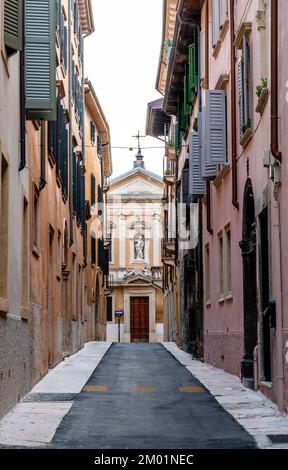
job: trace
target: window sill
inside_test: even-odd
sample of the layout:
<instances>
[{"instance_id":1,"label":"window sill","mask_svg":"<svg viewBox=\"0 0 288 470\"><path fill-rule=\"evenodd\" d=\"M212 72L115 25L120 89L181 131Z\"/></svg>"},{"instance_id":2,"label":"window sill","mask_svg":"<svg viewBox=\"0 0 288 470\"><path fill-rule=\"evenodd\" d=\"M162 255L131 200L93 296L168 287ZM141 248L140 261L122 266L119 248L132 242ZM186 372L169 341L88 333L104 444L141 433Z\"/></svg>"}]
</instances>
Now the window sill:
<instances>
[{"instance_id":1,"label":"window sill","mask_svg":"<svg viewBox=\"0 0 288 470\"><path fill-rule=\"evenodd\" d=\"M39 251L36 245L33 245L32 250L32 254L37 258L39 258L40 254L39 255Z\"/></svg>"},{"instance_id":2,"label":"window sill","mask_svg":"<svg viewBox=\"0 0 288 470\"><path fill-rule=\"evenodd\" d=\"M221 29L219 37L222 42L225 38L227 32L229 28L229 20L227 17L226 19L221 27Z\"/></svg>"},{"instance_id":3,"label":"window sill","mask_svg":"<svg viewBox=\"0 0 288 470\"><path fill-rule=\"evenodd\" d=\"M213 45L213 49L212 56L216 59L219 53L221 48L222 42L220 38L219 37L216 43L214 47Z\"/></svg>"},{"instance_id":4,"label":"window sill","mask_svg":"<svg viewBox=\"0 0 288 470\"><path fill-rule=\"evenodd\" d=\"M48 153L48 161L51 168L55 168L54 167L56 163L54 156L49 152Z\"/></svg>"},{"instance_id":5,"label":"window sill","mask_svg":"<svg viewBox=\"0 0 288 470\"><path fill-rule=\"evenodd\" d=\"M210 300L207 300L206 305L207 308L210 308L212 305Z\"/></svg>"},{"instance_id":6,"label":"window sill","mask_svg":"<svg viewBox=\"0 0 288 470\"><path fill-rule=\"evenodd\" d=\"M9 304L7 299L2 297L0 297L0 315L2 315L6 316L9 312Z\"/></svg>"},{"instance_id":7,"label":"window sill","mask_svg":"<svg viewBox=\"0 0 288 470\"><path fill-rule=\"evenodd\" d=\"M237 49L242 49L243 43L242 45L242 40L244 35L247 36L251 33L252 29L252 22L242 22L242 23L239 28L235 38L234 45Z\"/></svg>"},{"instance_id":8,"label":"window sill","mask_svg":"<svg viewBox=\"0 0 288 470\"><path fill-rule=\"evenodd\" d=\"M220 297L218 300L218 303L223 305L225 302L225 298L224 297Z\"/></svg>"},{"instance_id":9,"label":"window sill","mask_svg":"<svg viewBox=\"0 0 288 470\"><path fill-rule=\"evenodd\" d=\"M266 106L268 100L269 94L269 89L267 88L263 88L257 104L255 111L261 115L262 115Z\"/></svg>"},{"instance_id":10,"label":"window sill","mask_svg":"<svg viewBox=\"0 0 288 470\"><path fill-rule=\"evenodd\" d=\"M232 301L233 301L233 296L230 292L226 297L225 300L229 302Z\"/></svg>"},{"instance_id":11,"label":"window sill","mask_svg":"<svg viewBox=\"0 0 288 470\"><path fill-rule=\"evenodd\" d=\"M223 164L219 173L214 180L213 183L216 188L218 188L220 185L225 176L230 172L231 166L230 164Z\"/></svg>"},{"instance_id":12,"label":"window sill","mask_svg":"<svg viewBox=\"0 0 288 470\"><path fill-rule=\"evenodd\" d=\"M212 56L216 59L221 49L222 43L224 40L228 30L229 26L229 19L227 18L221 27L218 39L213 49Z\"/></svg>"},{"instance_id":13,"label":"window sill","mask_svg":"<svg viewBox=\"0 0 288 470\"><path fill-rule=\"evenodd\" d=\"M28 307L26 306L21 306L20 311L21 319L27 321L28 321L30 317L30 311Z\"/></svg>"},{"instance_id":14,"label":"window sill","mask_svg":"<svg viewBox=\"0 0 288 470\"><path fill-rule=\"evenodd\" d=\"M242 145L243 149L245 149L251 140L253 136L253 131L251 127L249 127L245 132L241 138L240 143L241 147Z\"/></svg>"}]
</instances>

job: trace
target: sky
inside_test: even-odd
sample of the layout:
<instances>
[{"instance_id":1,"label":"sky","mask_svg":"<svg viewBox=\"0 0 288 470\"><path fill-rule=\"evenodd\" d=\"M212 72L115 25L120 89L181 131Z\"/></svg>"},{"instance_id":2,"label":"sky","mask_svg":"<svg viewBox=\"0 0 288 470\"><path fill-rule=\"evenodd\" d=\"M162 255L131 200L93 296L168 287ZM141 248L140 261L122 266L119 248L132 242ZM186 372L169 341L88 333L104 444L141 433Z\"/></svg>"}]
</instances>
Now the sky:
<instances>
[{"instance_id":1,"label":"sky","mask_svg":"<svg viewBox=\"0 0 288 470\"><path fill-rule=\"evenodd\" d=\"M140 131L141 135L145 135L146 114L148 102L162 97L155 89L155 85L162 38L162 0L92 0L95 26L95 32L89 37L85 39L85 76L91 80L110 127L113 165L113 177L132 169L135 154L138 150L128 151L130 147L137 147L137 141L132 137ZM158 174L162 174L164 149L145 149L145 147L160 147L164 145L158 140L150 137L146 137L141 140L146 169ZM127 149L117 149L112 147L128 147Z\"/></svg>"}]
</instances>

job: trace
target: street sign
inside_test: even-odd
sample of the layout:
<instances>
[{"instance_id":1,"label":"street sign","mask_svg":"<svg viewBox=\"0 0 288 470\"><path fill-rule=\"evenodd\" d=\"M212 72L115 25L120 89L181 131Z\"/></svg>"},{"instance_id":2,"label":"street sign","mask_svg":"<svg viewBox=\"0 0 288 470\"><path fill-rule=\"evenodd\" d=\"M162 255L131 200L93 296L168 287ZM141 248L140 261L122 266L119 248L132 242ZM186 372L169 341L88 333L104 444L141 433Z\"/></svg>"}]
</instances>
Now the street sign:
<instances>
[{"instance_id":1,"label":"street sign","mask_svg":"<svg viewBox=\"0 0 288 470\"><path fill-rule=\"evenodd\" d=\"M120 311L115 311L115 315L119 317L124 315L124 311L122 311L118 310Z\"/></svg>"}]
</instances>

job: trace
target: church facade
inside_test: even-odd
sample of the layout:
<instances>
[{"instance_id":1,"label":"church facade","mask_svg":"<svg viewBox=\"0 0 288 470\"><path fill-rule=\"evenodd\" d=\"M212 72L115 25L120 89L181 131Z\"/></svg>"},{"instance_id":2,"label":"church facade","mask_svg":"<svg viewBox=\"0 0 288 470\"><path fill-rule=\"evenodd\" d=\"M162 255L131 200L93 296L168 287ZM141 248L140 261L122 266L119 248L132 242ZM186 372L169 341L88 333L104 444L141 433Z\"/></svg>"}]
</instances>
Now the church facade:
<instances>
[{"instance_id":1,"label":"church facade","mask_svg":"<svg viewBox=\"0 0 288 470\"><path fill-rule=\"evenodd\" d=\"M110 189L108 194L107 225L111 240L110 263L108 289L106 295L107 329L107 341L119 341L119 328L118 323L120 320L120 342L156 342L163 341L163 305L161 248L162 232L162 209L161 200L163 193L163 182L159 176L145 169L143 157L139 147L133 169L111 181ZM119 318L116 312L121 313Z\"/></svg>"}]
</instances>

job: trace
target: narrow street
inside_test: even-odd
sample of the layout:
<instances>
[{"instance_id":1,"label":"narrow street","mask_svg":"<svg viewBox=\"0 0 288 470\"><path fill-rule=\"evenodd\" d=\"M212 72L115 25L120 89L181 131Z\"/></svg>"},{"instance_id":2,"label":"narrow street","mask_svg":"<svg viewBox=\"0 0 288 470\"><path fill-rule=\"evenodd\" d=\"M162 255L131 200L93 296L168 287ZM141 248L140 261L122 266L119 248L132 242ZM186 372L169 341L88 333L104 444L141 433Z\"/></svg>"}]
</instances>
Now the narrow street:
<instances>
[{"instance_id":1,"label":"narrow street","mask_svg":"<svg viewBox=\"0 0 288 470\"><path fill-rule=\"evenodd\" d=\"M216 401L197 379L193 376L159 344L142 344L113 344L76 399L70 411L58 429L51 445L62 448L123 448L199 448L247 448L254 447L253 440Z\"/></svg>"},{"instance_id":2,"label":"narrow street","mask_svg":"<svg viewBox=\"0 0 288 470\"><path fill-rule=\"evenodd\" d=\"M288 61L284 60L288 38L288 0L128 0L109 2L102 0L1 0L0 13L0 451L13 450L34 450L38 468L39 453L52 456L61 468L85 464L76 458L86 454L88 466L124 463L114 452L125 451L124 467L137 461L129 458L143 448L150 459L139 464L167 464L202 465L196 454L212 457L212 467L218 467L213 454L233 454L233 461L245 468L247 462L237 455L259 456L267 466L266 450L288 450L288 226L287 208L288 168ZM166 460L175 450L179 460ZM194 462L183 461L188 451Z\"/></svg>"}]
</instances>

